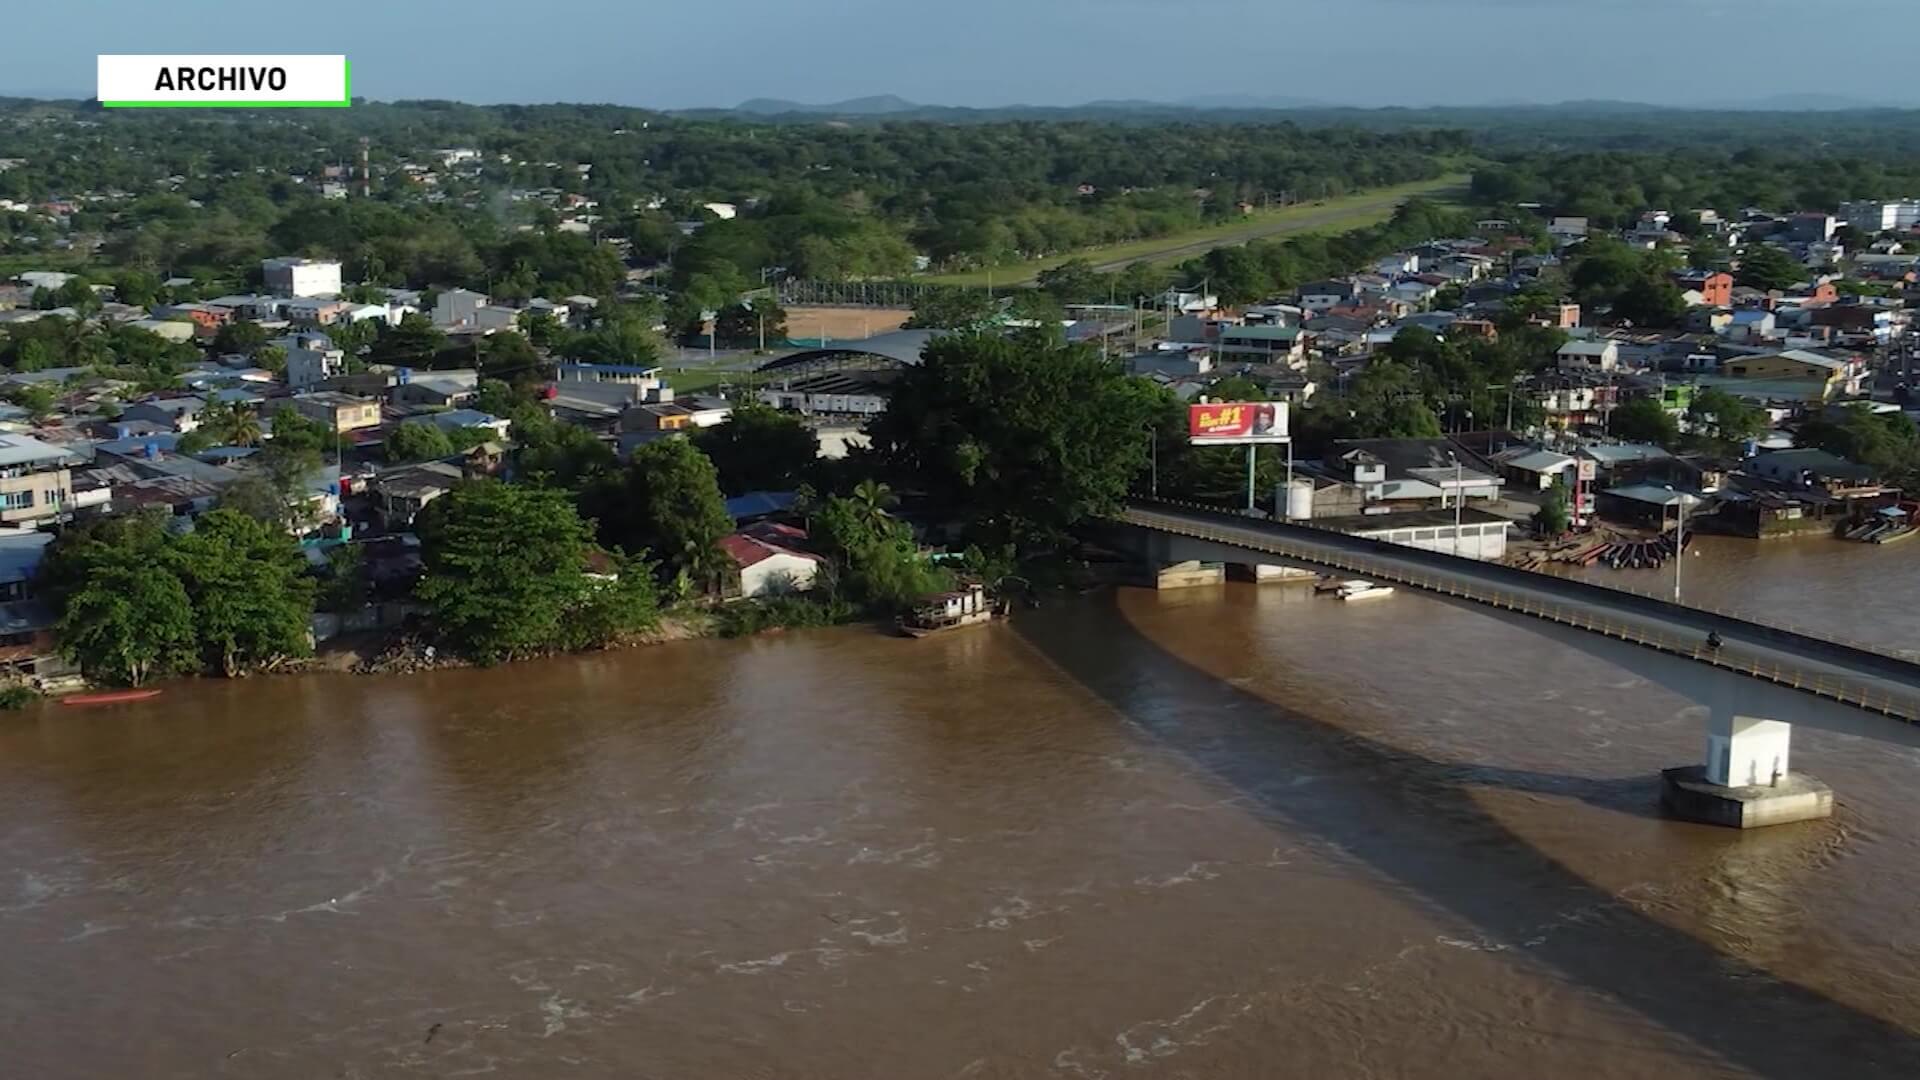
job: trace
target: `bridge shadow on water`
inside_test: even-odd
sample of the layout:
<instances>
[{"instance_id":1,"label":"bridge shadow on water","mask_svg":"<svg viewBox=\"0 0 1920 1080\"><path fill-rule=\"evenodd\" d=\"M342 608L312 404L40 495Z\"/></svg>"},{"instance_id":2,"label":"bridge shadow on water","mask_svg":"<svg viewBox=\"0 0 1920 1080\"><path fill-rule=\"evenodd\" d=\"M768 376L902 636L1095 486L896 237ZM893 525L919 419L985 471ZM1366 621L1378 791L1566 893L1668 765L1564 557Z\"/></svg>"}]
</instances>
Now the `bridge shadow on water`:
<instances>
[{"instance_id":1,"label":"bridge shadow on water","mask_svg":"<svg viewBox=\"0 0 1920 1080\"><path fill-rule=\"evenodd\" d=\"M1608 998L1726 1062L1757 1076L1793 1080L1813 1076L1920 1078L1920 1035L1725 953L1692 935L1651 918L1533 847L1475 802L1473 789L1490 787L1570 797L1622 813L1653 815L1656 784L1652 778L1599 780L1439 761L1373 740L1236 687L1166 651L1131 625L1110 598L1022 615L1012 625L1032 647L1152 738L1244 796L1263 813L1378 874L1434 909L1513 949L1510 953ZM1757 842L1729 832L1727 844Z\"/></svg>"}]
</instances>

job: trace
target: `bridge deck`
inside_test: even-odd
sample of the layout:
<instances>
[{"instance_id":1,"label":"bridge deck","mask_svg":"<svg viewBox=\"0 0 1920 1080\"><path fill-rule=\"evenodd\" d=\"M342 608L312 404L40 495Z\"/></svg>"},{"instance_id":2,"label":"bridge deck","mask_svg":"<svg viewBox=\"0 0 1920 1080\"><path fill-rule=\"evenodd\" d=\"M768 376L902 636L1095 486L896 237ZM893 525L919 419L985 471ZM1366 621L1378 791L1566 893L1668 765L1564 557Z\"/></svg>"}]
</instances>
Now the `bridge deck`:
<instances>
[{"instance_id":1,"label":"bridge deck","mask_svg":"<svg viewBox=\"0 0 1920 1080\"><path fill-rule=\"evenodd\" d=\"M1275 556L1360 577L1402 585L1540 619L1637 645L1910 723L1920 722L1920 664L1898 655L1586 583L1297 525L1250 519L1209 507L1139 500L1118 516L1138 527ZM1717 631L1725 641L1719 650L1707 647L1706 632Z\"/></svg>"}]
</instances>

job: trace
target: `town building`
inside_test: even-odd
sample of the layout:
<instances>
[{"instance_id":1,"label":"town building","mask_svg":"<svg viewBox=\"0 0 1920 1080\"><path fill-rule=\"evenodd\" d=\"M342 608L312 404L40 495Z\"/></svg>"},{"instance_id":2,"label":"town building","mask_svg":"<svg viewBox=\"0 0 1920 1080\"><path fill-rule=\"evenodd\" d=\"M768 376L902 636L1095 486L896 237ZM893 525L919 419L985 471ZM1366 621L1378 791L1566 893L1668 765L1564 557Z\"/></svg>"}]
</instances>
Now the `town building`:
<instances>
[{"instance_id":1,"label":"town building","mask_svg":"<svg viewBox=\"0 0 1920 1080\"><path fill-rule=\"evenodd\" d=\"M318 260L295 257L281 257L262 260L263 281L268 290L281 297L313 298L336 298L342 290L341 263L330 260Z\"/></svg>"},{"instance_id":2,"label":"town building","mask_svg":"<svg viewBox=\"0 0 1920 1080\"><path fill-rule=\"evenodd\" d=\"M69 451L29 436L13 434L0 434L0 524L11 526L25 525L58 519L70 512L72 481L70 465L74 457Z\"/></svg>"},{"instance_id":3,"label":"town building","mask_svg":"<svg viewBox=\"0 0 1920 1080\"><path fill-rule=\"evenodd\" d=\"M806 539L806 534L799 529L770 522L762 522L723 537L719 545L733 563L734 571L728 594L745 600L811 589L824 559L794 546Z\"/></svg>"},{"instance_id":4,"label":"town building","mask_svg":"<svg viewBox=\"0 0 1920 1080\"><path fill-rule=\"evenodd\" d=\"M380 403L376 400L334 391L321 391L294 395L289 401L299 415L318 422L337 434L379 426L382 416Z\"/></svg>"},{"instance_id":5,"label":"town building","mask_svg":"<svg viewBox=\"0 0 1920 1080\"><path fill-rule=\"evenodd\" d=\"M1306 332L1297 327L1266 325L1227 325L1219 328L1213 351L1221 362L1251 362L1277 364L1296 369L1306 366Z\"/></svg>"},{"instance_id":6,"label":"town building","mask_svg":"<svg viewBox=\"0 0 1920 1080\"><path fill-rule=\"evenodd\" d=\"M301 333L273 341L284 350L286 358L285 376L290 389L296 393L306 392L346 373L346 360L344 351L335 346L329 337L316 333Z\"/></svg>"},{"instance_id":7,"label":"town building","mask_svg":"<svg viewBox=\"0 0 1920 1080\"><path fill-rule=\"evenodd\" d=\"M1574 371L1609 372L1618 369L1620 351L1617 342L1610 340L1570 340L1558 350L1556 357L1558 366L1561 370Z\"/></svg>"},{"instance_id":8,"label":"town building","mask_svg":"<svg viewBox=\"0 0 1920 1080\"><path fill-rule=\"evenodd\" d=\"M1920 224L1920 199L1890 201L1858 201L1841 203L1837 217L1856 232L1869 235L1885 232L1905 232Z\"/></svg>"}]
</instances>

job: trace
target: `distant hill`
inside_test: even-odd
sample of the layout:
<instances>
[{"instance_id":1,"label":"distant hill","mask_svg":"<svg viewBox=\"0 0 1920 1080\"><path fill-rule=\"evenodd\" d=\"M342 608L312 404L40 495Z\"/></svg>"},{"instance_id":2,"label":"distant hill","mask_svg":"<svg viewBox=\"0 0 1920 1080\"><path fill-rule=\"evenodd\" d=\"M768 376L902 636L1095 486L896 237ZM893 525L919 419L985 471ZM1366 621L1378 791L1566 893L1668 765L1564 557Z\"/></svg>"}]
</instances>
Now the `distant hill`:
<instances>
[{"instance_id":1,"label":"distant hill","mask_svg":"<svg viewBox=\"0 0 1920 1080\"><path fill-rule=\"evenodd\" d=\"M808 104L781 99L765 98L750 99L734 107L731 112L758 115L808 115L875 116L916 111L923 108L895 95L888 94L856 98L830 104Z\"/></svg>"},{"instance_id":2,"label":"distant hill","mask_svg":"<svg viewBox=\"0 0 1920 1080\"><path fill-rule=\"evenodd\" d=\"M1212 94L1184 98L1172 103L1177 106L1200 110L1283 110L1336 108L1340 106L1322 100L1270 95L1228 94Z\"/></svg>"}]
</instances>

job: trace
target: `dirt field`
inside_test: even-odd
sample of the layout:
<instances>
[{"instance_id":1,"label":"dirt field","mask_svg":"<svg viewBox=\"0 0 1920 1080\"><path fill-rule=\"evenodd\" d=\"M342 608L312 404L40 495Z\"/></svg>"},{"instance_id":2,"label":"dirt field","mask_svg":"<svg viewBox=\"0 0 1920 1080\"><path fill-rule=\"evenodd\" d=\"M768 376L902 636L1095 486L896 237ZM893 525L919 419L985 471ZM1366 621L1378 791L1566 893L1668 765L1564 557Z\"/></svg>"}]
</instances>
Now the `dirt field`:
<instances>
[{"instance_id":1,"label":"dirt field","mask_svg":"<svg viewBox=\"0 0 1920 1080\"><path fill-rule=\"evenodd\" d=\"M807 307L787 308L788 339L801 345L814 343L824 336L830 340L855 340L897 330L912 315L909 310L854 307Z\"/></svg>"}]
</instances>

